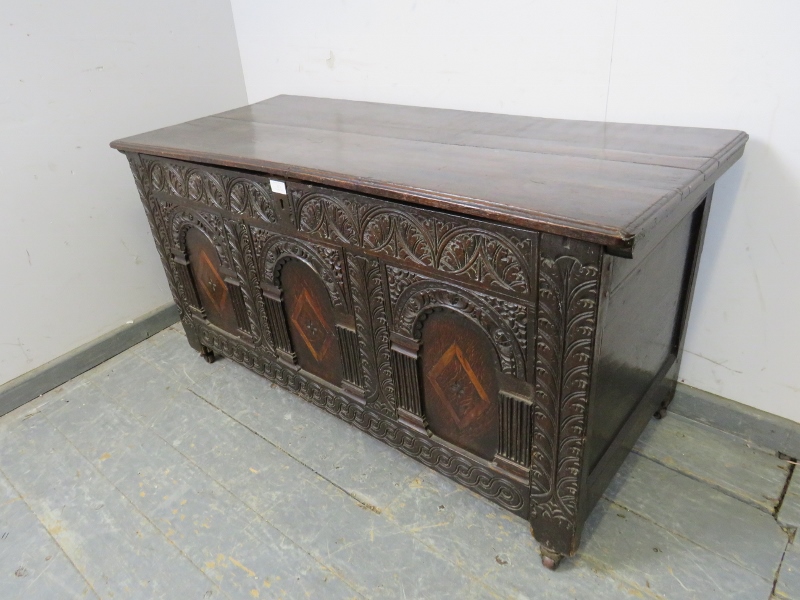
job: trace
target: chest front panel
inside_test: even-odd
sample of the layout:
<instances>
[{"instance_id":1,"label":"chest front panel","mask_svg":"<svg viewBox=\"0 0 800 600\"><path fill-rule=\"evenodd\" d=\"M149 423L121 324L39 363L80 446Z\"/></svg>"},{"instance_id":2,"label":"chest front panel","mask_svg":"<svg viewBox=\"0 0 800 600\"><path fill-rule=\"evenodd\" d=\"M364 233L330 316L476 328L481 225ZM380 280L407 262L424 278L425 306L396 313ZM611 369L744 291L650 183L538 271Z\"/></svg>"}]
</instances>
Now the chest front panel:
<instances>
[{"instance_id":1,"label":"chest front panel","mask_svg":"<svg viewBox=\"0 0 800 600\"><path fill-rule=\"evenodd\" d=\"M559 485L569 473L558 459L567 438L580 451L586 397L575 377L587 369L594 331L577 320L581 312L594 319L600 250L590 244L320 186L274 178L276 194L268 176L133 154L130 161L185 325L208 347L244 364L518 514L529 517L532 493L542 507L550 503L569 517L575 490Z\"/></svg>"}]
</instances>

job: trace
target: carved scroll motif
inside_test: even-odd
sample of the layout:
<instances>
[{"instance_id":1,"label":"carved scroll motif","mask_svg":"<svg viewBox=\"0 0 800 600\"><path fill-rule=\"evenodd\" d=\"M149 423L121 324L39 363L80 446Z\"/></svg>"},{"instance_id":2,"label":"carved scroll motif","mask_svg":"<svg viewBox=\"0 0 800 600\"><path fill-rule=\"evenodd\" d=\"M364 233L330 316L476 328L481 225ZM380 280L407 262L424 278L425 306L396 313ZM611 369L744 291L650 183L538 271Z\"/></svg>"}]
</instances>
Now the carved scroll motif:
<instances>
[{"instance_id":1,"label":"carved scroll motif","mask_svg":"<svg viewBox=\"0 0 800 600\"><path fill-rule=\"evenodd\" d=\"M588 244L559 252L560 237L549 236L544 241L539 267L539 293L535 383L534 438L531 473L532 503L532 522L541 516L561 527L574 529L577 516L578 490L586 427L586 414L597 313L599 281L599 251Z\"/></svg>"},{"instance_id":2,"label":"carved scroll motif","mask_svg":"<svg viewBox=\"0 0 800 600\"><path fill-rule=\"evenodd\" d=\"M490 288L524 294L530 291L526 266L532 242L471 225L456 217L432 216L427 213L407 207L397 209L358 195L312 190L304 194L296 189L292 195L295 205L295 220L300 231L334 242L357 246L370 251L438 270Z\"/></svg>"},{"instance_id":3,"label":"carved scroll motif","mask_svg":"<svg viewBox=\"0 0 800 600\"><path fill-rule=\"evenodd\" d=\"M164 160L147 160L151 183L154 191L165 193L185 200L252 217L270 223L278 222L273 197L267 187L260 181L234 174L229 174L221 170L209 170L199 166L182 164Z\"/></svg>"}]
</instances>

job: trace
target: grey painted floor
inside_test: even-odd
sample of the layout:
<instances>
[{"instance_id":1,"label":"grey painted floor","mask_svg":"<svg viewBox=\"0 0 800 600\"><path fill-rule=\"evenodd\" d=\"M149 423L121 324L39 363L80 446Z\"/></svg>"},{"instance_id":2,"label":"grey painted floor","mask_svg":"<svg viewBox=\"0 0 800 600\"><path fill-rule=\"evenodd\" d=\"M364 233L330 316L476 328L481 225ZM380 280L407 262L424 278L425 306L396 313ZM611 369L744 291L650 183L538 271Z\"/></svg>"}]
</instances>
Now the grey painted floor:
<instances>
[{"instance_id":1,"label":"grey painted floor","mask_svg":"<svg viewBox=\"0 0 800 600\"><path fill-rule=\"evenodd\" d=\"M652 422L589 520L579 554L554 573L542 568L526 523L320 410L277 388L228 360L208 365L188 347L179 329L169 329L0 420L0 599L137 598L149 599L268 598L582 598L601 599L640 598L800 598L800 540L792 545L791 533L800 523L800 480L786 485L791 463L733 436L677 416Z\"/></svg>"}]
</instances>

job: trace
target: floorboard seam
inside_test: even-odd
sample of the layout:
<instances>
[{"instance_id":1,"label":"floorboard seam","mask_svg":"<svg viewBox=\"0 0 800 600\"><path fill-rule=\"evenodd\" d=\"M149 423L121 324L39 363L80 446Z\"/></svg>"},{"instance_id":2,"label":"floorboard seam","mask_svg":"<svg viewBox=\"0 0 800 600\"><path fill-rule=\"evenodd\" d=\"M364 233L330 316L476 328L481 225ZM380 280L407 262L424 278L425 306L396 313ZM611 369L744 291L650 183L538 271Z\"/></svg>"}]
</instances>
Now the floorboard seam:
<instances>
[{"instance_id":1,"label":"floorboard seam","mask_svg":"<svg viewBox=\"0 0 800 600\"><path fill-rule=\"evenodd\" d=\"M177 453L212 481L218 485L255 515L255 517L273 528L324 569L339 579L361 598L365 598L361 592L341 574L332 567L320 561L293 539L256 510L211 474L206 471L196 462L152 429L150 425L144 422L126 407L120 404L116 400L112 399L116 406L130 415L141 426L144 431L149 431L170 448ZM240 423L212 404L214 408L238 423ZM185 388L203 401L208 402L190 390ZM187 558L194 566L199 568L187 555ZM176 392L173 397L180 392ZM262 436L257 436L262 439Z\"/></svg>"},{"instance_id":2,"label":"floorboard seam","mask_svg":"<svg viewBox=\"0 0 800 600\"><path fill-rule=\"evenodd\" d=\"M0 466L0 473L8 482L11 487L28 509L34 516L62 554L69 562L75 570L86 583L98 599L102 597L97 592L92 584L88 579L84 573L80 570L71 557L61 545L38 515L33 509L2 468Z\"/></svg>"},{"instance_id":3,"label":"floorboard seam","mask_svg":"<svg viewBox=\"0 0 800 600\"><path fill-rule=\"evenodd\" d=\"M249 431L319 477L327 483L338 489L364 509L369 510L389 521L394 522L384 515L382 510L359 499L345 489L330 480L288 452L247 425L192 390L188 390L199 399L208 404L230 419ZM400 528L404 532L430 551L435 555L444 560L463 573L471 580L482 587L495 597L501 598L496 590L490 587L484 582L451 561L436 549L414 535ZM244 500L240 498L221 483L216 480L211 474L205 473L210 477L215 481L256 514L289 539L315 560L318 560L297 542L253 508ZM205 472L200 465L196 464L188 455L186 459L196 465L201 471ZM318 561L323 566L339 575L333 568ZM343 581L349 584L342 576Z\"/></svg>"},{"instance_id":4,"label":"floorboard seam","mask_svg":"<svg viewBox=\"0 0 800 600\"><path fill-rule=\"evenodd\" d=\"M358 498L342 487L329 479L304 462L288 452L274 442L268 439L250 427L197 393L193 389L188 390L198 398L242 426L262 440L269 444L285 455L304 467L328 483L341 491L358 503L361 507L381 515L382 509L376 506L370 504Z\"/></svg>"},{"instance_id":5,"label":"floorboard seam","mask_svg":"<svg viewBox=\"0 0 800 600\"><path fill-rule=\"evenodd\" d=\"M579 553L577 558L579 558L592 568L606 574L612 579L628 587L638 593L654 600L664 600L664 596L660 595L645 587L640 586L634 582L630 581L625 578L618 575L614 572L612 567L603 562L588 556Z\"/></svg>"},{"instance_id":6,"label":"floorboard seam","mask_svg":"<svg viewBox=\"0 0 800 600\"><path fill-rule=\"evenodd\" d=\"M712 481L704 479L687 472L680 470L674 466L646 454L636 448L632 448L631 453L660 465L688 478L708 486L732 498L771 516L775 515L774 511L768 511L762 506L745 498L735 495L729 490L718 484Z\"/></svg>"},{"instance_id":7,"label":"floorboard seam","mask_svg":"<svg viewBox=\"0 0 800 600\"><path fill-rule=\"evenodd\" d=\"M340 490L355 501L359 505L366 509L372 510L391 522L395 522L392 519L384 515L382 510L372 506L362 501L340 486L331 481L303 462L235 417L217 406L193 390L189 389L191 393L214 408L258 437L318 476L323 480ZM435 554L456 568L465 572L468 576L495 596L500 592L492 588L488 588L487 584L480 579L473 578L470 573L465 571L459 566L444 556L439 553L437 549L431 546L412 533L400 528L407 534ZM603 572L612 579L637 591L646 593L646 591L638 587L623 579L617 577L606 568L602 568ZM246 505L246 501L239 499ZM198 465L201 470L203 469Z\"/></svg>"},{"instance_id":8,"label":"floorboard seam","mask_svg":"<svg viewBox=\"0 0 800 600\"><path fill-rule=\"evenodd\" d=\"M791 539L788 539L784 551L781 557L781 560L775 574L771 591L770 598L775 597L778 581L780 576L780 572L789 546L792 542Z\"/></svg>"},{"instance_id":9,"label":"floorboard seam","mask_svg":"<svg viewBox=\"0 0 800 600\"><path fill-rule=\"evenodd\" d=\"M785 481L784 486L778 501L774 509L773 514L777 522L777 520L782 506L789 489L797 464L796 459L786 457L788 465L788 473Z\"/></svg>"},{"instance_id":10,"label":"floorboard seam","mask_svg":"<svg viewBox=\"0 0 800 600\"><path fill-rule=\"evenodd\" d=\"M675 537L688 542L695 546L728 562L737 567L749 572L765 581L769 581L769 579L754 571L746 565L738 563L697 541L677 532L676 532L629 507L603 494L603 498L607 500L610 504L631 513Z\"/></svg>"},{"instance_id":11,"label":"floorboard seam","mask_svg":"<svg viewBox=\"0 0 800 600\"><path fill-rule=\"evenodd\" d=\"M42 414L44 418L88 464L100 477L111 485L127 502L133 510L144 518L154 529L161 536L173 547L193 566L197 569L206 580L224 597L231 599L231 597L227 594L197 565L171 540L163 534L160 528L132 502L130 498L125 494L101 471L94 465L92 460L77 448L72 441L54 422L49 419L47 414Z\"/></svg>"}]
</instances>

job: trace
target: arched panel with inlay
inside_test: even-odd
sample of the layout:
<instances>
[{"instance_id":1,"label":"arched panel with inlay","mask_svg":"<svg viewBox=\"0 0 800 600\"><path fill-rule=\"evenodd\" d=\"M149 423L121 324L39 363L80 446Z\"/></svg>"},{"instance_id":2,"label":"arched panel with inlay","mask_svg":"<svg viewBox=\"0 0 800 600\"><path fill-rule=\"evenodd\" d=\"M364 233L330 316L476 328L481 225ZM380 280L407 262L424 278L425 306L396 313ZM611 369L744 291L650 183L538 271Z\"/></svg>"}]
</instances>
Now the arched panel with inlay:
<instances>
[{"instance_id":1,"label":"arched panel with inlay","mask_svg":"<svg viewBox=\"0 0 800 600\"><path fill-rule=\"evenodd\" d=\"M450 310L438 310L428 316L422 327L422 342L419 359L421 372L423 397L423 410L430 430L436 435L489 461L495 457L499 442L498 373L499 365L493 345L483 330L466 318Z\"/></svg>"},{"instance_id":2,"label":"arched panel with inlay","mask_svg":"<svg viewBox=\"0 0 800 600\"><path fill-rule=\"evenodd\" d=\"M214 244L201 230L195 227L189 227L186 233L185 249L188 256L189 267L197 294L197 298L209 322L234 335L239 335L239 331L236 314L231 293L223 277L220 259Z\"/></svg>"},{"instance_id":3,"label":"arched panel with inlay","mask_svg":"<svg viewBox=\"0 0 800 600\"><path fill-rule=\"evenodd\" d=\"M297 362L301 368L335 385L342 385L342 363L333 308L327 289L314 270L300 260L290 259L282 267L280 273L280 286L283 291L286 316L292 347L296 355Z\"/></svg>"}]
</instances>

